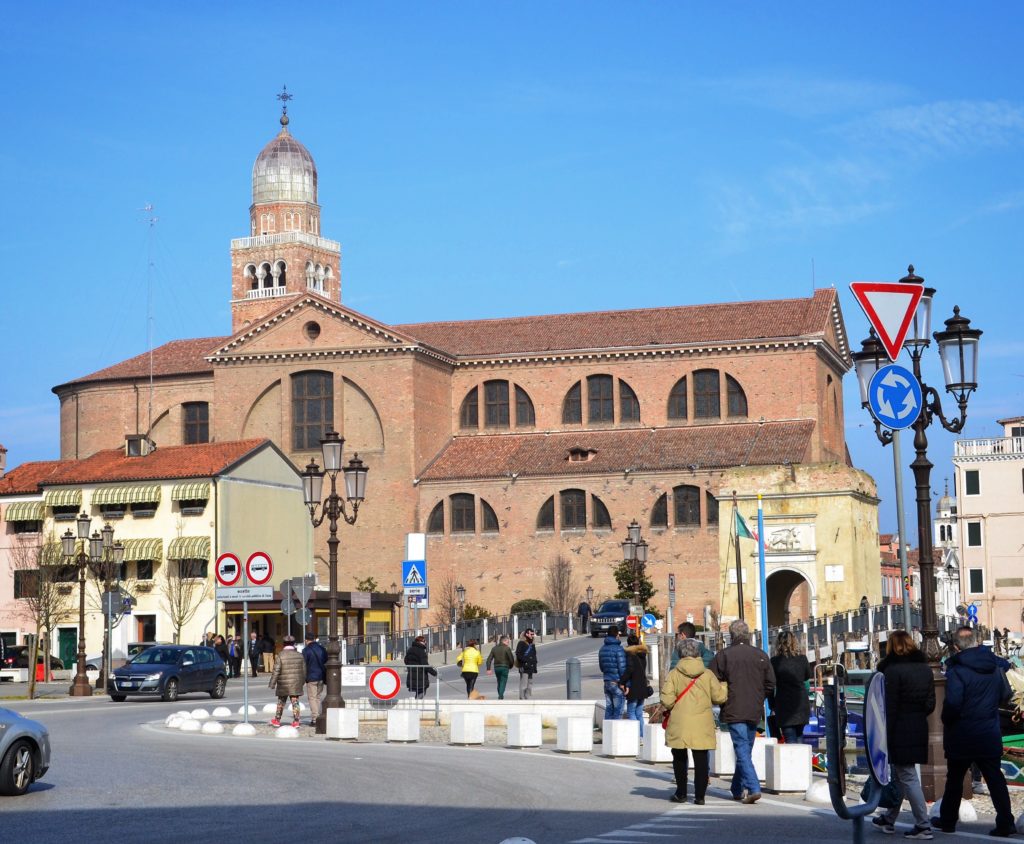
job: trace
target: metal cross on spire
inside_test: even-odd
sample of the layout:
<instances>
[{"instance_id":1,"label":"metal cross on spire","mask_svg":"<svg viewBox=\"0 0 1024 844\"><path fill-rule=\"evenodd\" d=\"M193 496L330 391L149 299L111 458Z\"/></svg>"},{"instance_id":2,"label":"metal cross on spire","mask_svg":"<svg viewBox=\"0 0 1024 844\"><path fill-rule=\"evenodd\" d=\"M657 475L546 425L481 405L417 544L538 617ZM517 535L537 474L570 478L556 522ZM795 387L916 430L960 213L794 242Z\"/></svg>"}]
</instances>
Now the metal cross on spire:
<instances>
[{"instance_id":1,"label":"metal cross on spire","mask_svg":"<svg viewBox=\"0 0 1024 844\"><path fill-rule=\"evenodd\" d=\"M287 113L287 102L295 97L287 92L287 86L284 84L282 92L276 95L276 98L282 101L282 112L285 116Z\"/></svg>"}]
</instances>

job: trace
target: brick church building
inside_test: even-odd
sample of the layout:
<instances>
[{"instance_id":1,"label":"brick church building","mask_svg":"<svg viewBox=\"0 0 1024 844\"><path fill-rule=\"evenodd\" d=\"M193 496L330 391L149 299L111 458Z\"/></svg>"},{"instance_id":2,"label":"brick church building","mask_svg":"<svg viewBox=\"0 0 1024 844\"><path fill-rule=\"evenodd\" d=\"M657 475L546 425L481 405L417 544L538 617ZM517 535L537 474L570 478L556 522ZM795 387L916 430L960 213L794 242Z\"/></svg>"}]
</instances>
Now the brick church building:
<instances>
[{"instance_id":1,"label":"brick church building","mask_svg":"<svg viewBox=\"0 0 1024 844\"><path fill-rule=\"evenodd\" d=\"M727 618L736 614L735 573L730 527L732 492L737 490L741 513L752 523L756 492L765 492L766 533L783 537L769 552L769 601L774 621L855 605L862 594L879 599L877 501L872 479L851 466L844 438L842 381L851 361L836 290L819 288L809 298L389 326L343 304L340 243L322 236L316 165L307 149L290 134L285 114L280 132L260 153L253 168L249 235L231 241L231 334L177 341L53 388L61 404L61 457L76 458L121 445L128 434L146 433L159 447L268 437L300 468L319 455L319 439L329 429L345 437L345 461L356 451L370 469L367 498L355 526L341 528L341 589L351 588L354 579L373 575L382 589L399 580L407 532L425 532L430 583L460 582L468 600L500 615L517 599L545 596L545 571L556 559L570 560L580 592L592 585L596 601L615 592L612 572L628 522L638 521L650 546L648 572L659 591L654 603L665 608L667 574L674 571L679 588L676 619L711 608ZM748 541L743 550L746 605L754 610L757 560ZM312 546L325 583L326 529L319 530Z\"/></svg>"}]
</instances>

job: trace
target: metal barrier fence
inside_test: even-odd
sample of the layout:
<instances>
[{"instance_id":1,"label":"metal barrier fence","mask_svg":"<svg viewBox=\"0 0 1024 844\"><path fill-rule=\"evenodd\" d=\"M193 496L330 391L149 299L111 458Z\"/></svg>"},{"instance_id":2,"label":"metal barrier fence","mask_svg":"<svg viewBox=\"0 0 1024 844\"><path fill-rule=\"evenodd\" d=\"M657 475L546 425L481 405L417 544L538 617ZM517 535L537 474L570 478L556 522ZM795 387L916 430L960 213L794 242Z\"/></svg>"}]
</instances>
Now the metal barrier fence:
<instances>
[{"instance_id":1,"label":"metal barrier fence","mask_svg":"<svg viewBox=\"0 0 1024 844\"><path fill-rule=\"evenodd\" d=\"M407 666L400 662L385 662L372 668L389 667L398 672L401 678L402 686L398 696L390 700L379 700L370 693L367 686L344 686L342 690L347 706L356 708L359 712L361 721L386 721L388 712L394 710L421 711L421 717L432 717L436 726L440 726L440 691L442 682L440 678L428 675L424 678L430 683L423 698L417 698L409 692L407 681L410 672L420 671L426 674L427 668L423 666ZM363 696L358 696L360 688Z\"/></svg>"}]
</instances>

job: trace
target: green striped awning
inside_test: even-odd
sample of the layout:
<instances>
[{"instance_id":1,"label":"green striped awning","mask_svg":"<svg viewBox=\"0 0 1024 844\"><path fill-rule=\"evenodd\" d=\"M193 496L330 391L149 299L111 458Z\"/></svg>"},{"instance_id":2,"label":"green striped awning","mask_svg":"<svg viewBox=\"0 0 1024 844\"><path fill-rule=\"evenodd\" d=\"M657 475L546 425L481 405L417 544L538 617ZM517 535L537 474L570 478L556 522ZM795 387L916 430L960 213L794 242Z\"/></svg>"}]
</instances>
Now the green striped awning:
<instances>
[{"instance_id":1,"label":"green striped awning","mask_svg":"<svg viewBox=\"0 0 1024 844\"><path fill-rule=\"evenodd\" d=\"M161 500L161 490L160 485L145 485L108 487L97 489L93 494L91 503L95 506L124 504L157 503Z\"/></svg>"},{"instance_id":2,"label":"green striped awning","mask_svg":"<svg viewBox=\"0 0 1024 844\"><path fill-rule=\"evenodd\" d=\"M210 554L210 537L179 537L172 540L167 555L168 559L180 560L185 559L202 559L209 560Z\"/></svg>"},{"instance_id":3,"label":"green striped awning","mask_svg":"<svg viewBox=\"0 0 1024 844\"><path fill-rule=\"evenodd\" d=\"M78 488L76 489L48 489L44 491L44 502L46 506L53 507L81 506L82 502L82 490Z\"/></svg>"},{"instance_id":4,"label":"green striped awning","mask_svg":"<svg viewBox=\"0 0 1024 844\"><path fill-rule=\"evenodd\" d=\"M31 501L29 502L15 502L6 506L4 513L4 517L7 522L28 522L43 521L45 517L46 504L41 501Z\"/></svg>"},{"instance_id":5,"label":"green striped awning","mask_svg":"<svg viewBox=\"0 0 1024 844\"><path fill-rule=\"evenodd\" d=\"M210 496L210 483L206 481L201 482L181 483L174 486L172 490L171 500L176 501L203 500L208 500Z\"/></svg>"},{"instance_id":6,"label":"green striped awning","mask_svg":"<svg viewBox=\"0 0 1024 844\"><path fill-rule=\"evenodd\" d=\"M124 561L150 560L157 561L162 560L163 540L159 538L142 538L140 539L128 539L122 541L124 548Z\"/></svg>"}]
</instances>

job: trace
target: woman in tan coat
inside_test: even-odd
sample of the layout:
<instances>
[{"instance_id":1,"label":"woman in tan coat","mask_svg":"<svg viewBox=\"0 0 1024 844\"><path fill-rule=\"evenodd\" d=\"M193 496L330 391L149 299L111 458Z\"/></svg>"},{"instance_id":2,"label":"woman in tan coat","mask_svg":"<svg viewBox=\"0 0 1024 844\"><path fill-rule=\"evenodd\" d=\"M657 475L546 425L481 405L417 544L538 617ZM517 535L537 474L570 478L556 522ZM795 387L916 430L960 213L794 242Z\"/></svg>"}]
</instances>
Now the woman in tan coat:
<instances>
[{"instance_id":1,"label":"woman in tan coat","mask_svg":"<svg viewBox=\"0 0 1024 844\"><path fill-rule=\"evenodd\" d=\"M667 677L660 693L661 703L671 711L666 733L666 743L672 751L676 790L670 799L677 803L685 803L687 799L688 764L687 751L692 752L694 759L694 804L704 805L709 776L709 760L708 751L715 748L715 725L711 705L725 703L727 696L727 686L706 669L700 655L700 642L694 639L684 639L677 644L678 661Z\"/></svg>"}]
</instances>

